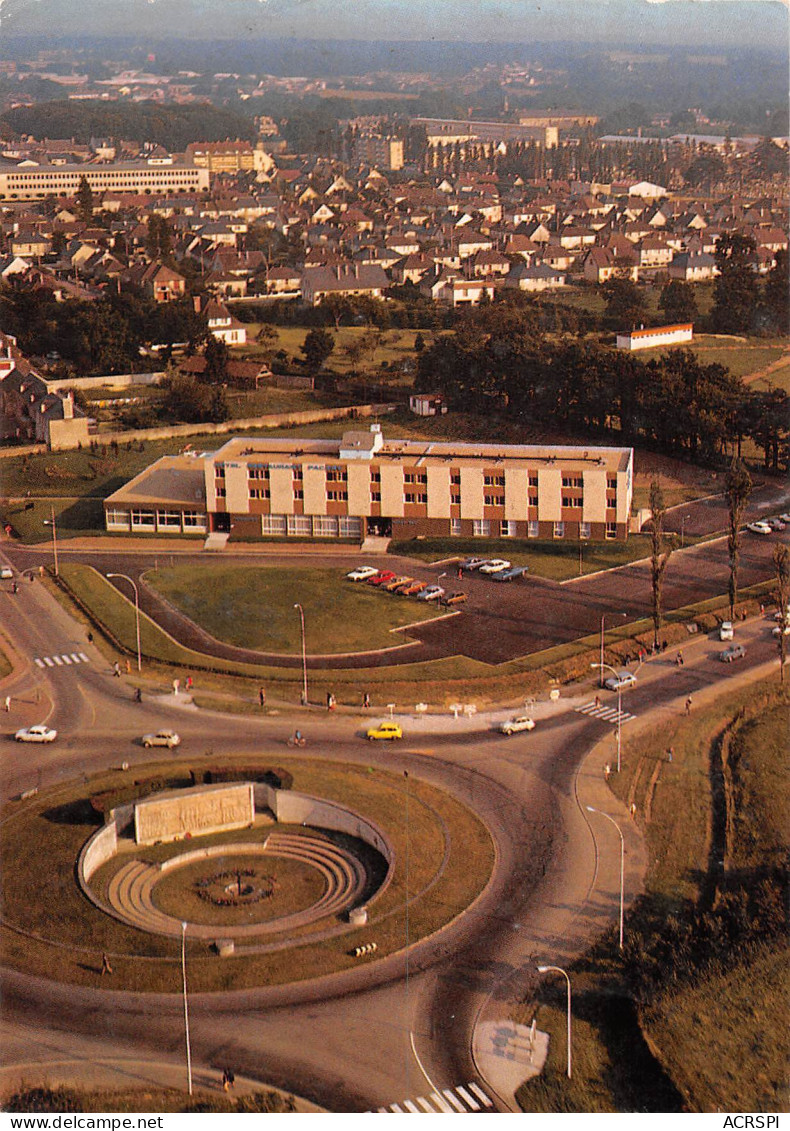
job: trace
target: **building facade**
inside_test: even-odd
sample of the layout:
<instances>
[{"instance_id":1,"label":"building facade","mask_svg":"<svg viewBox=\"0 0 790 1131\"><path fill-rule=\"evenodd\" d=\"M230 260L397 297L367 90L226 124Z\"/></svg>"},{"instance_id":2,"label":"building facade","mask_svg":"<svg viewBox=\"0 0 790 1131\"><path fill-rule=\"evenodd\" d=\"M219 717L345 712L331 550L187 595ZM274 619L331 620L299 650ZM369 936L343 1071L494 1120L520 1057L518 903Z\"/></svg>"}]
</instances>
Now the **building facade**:
<instances>
[{"instance_id":1,"label":"building facade","mask_svg":"<svg viewBox=\"0 0 790 1131\"><path fill-rule=\"evenodd\" d=\"M120 164L48 165L0 167L0 200L25 200L42 199L50 195L63 196L75 196L84 177L93 193L114 192L136 194L154 194L203 192L208 190L210 179L209 170L175 163L162 164L130 163Z\"/></svg>"},{"instance_id":2,"label":"building facade","mask_svg":"<svg viewBox=\"0 0 790 1131\"><path fill-rule=\"evenodd\" d=\"M632 352L641 349L678 345L693 341L693 324L676 324L635 330L616 334L616 348Z\"/></svg>"},{"instance_id":3,"label":"building facade","mask_svg":"<svg viewBox=\"0 0 790 1131\"><path fill-rule=\"evenodd\" d=\"M215 452L194 456L164 457L105 500L107 530L216 531L245 536L362 539L368 534L404 539L423 537L624 540L628 535L632 493L633 452L631 448L505 445L385 439L378 424L365 431L347 431L341 440L233 437Z\"/></svg>"}]
</instances>

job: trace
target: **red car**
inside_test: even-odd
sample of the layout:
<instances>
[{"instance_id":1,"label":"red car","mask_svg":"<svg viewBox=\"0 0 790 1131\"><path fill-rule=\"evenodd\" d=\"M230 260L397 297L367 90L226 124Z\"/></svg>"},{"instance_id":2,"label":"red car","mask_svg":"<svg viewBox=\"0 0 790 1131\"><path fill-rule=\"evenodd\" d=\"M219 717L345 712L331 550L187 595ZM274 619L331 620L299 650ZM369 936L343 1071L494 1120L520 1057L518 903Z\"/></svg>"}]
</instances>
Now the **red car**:
<instances>
[{"instance_id":1,"label":"red car","mask_svg":"<svg viewBox=\"0 0 790 1131\"><path fill-rule=\"evenodd\" d=\"M393 571L385 570L379 572L368 580L367 584L377 586L379 586L394 579L396 575Z\"/></svg>"}]
</instances>

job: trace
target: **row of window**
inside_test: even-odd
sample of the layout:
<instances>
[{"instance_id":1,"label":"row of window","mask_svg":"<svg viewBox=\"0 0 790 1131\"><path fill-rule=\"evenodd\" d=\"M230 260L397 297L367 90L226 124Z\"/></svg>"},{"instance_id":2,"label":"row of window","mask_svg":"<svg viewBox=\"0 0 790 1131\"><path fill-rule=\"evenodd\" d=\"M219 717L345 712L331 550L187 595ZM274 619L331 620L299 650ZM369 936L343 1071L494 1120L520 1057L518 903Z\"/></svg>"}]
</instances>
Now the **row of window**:
<instances>
[{"instance_id":1,"label":"row of window","mask_svg":"<svg viewBox=\"0 0 790 1131\"><path fill-rule=\"evenodd\" d=\"M111 530L134 530L205 531L207 527L206 513L192 510L181 511L157 509L153 510L138 508L127 510L120 508L109 508L106 512L106 529Z\"/></svg>"},{"instance_id":2,"label":"row of window","mask_svg":"<svg viewBox=\"0 0 790 1131\"><path fill-rule=\"evenodd\" d=\"M269 466L264 464L249 464L248 469L248 479L265 479L269 477ZM347 482L348 478L347 468L327 468L325 474L327 482ZM427 474L405 471L404 476L404 484L426 486L428 482ZM562 485L564 489L583 489L584 481L581 476L562 476ZM505 487L505 475L486 474L483 478L484 487ZM215 479L225 479L225 468L223 464L215 464ZM617 491L617 477L607 477L607 491ZM533 489L538 487L538 475L529 474L528 479L528 488ZM293 479L300 480L304 477L301 465L294 465L293 470ZM450 478L451 488L461 486L461 474L452 474ZM371 483L377 484L381 482L381 471L371 470L370 477Z\"/></svg>"},{"instance_id":3,"label":"row of window","mask_svg":"<svg viewBox=\"0 0 790 1131\"><path fill-rule=\"evenodd\" d=\"M492 521L487 519L473 520L473 537L492 537ZM504 538L517 536L517 523L511 520L501 520L499 524L498 536ZM539 522L530 520L527 524L527 538L538 538L540 535ZM579 539L588 541L591 537L591 523L581 522L579 526ZM565 537L565 522L559 521L553 523L553 537L558 540ZM462 536L462 519L451 519L450 532L452 536ZM606 539L615 539L617 534L617 526L615 522L606 523L605 534Z\"/></svg>"},{"instance_id":4,"label":"row of window","mask_svg":"<svg viewBox=\"0 0 790 1131\"><path fill-rule=\"evenodd\" d=\"M337 537L362 538L362 519L352 516L271 515L262 515L261 520L261 530L263 535L284 537Z\"/></svg>"}]
</instances>

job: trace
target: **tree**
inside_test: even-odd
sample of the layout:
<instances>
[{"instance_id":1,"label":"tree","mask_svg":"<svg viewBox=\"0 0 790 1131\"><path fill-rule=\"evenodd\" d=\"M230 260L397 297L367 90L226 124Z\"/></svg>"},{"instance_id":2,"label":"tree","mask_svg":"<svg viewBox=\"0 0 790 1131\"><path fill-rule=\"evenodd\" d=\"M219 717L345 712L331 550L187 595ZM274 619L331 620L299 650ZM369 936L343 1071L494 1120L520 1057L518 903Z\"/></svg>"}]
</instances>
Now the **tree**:
<instances>
[{"instance_id":1,"label":"tree","mask_svg":"<svg viewBox=\"0 0 790 1131\"><path fill-rule=\"evenodd\" d=\"M94 202L92 190L86 178L81 176L76 196L77 213L80 219L88 223L92 223Z\"/></svg>"},{"instance_id":2,"label":"tree","mask_svg":"<svg viewBox=\"0 0 790 1131\"><path fill-rule=\"evenodd\" d=\"M787 629L790 624L790 618L788 614L788 605L790 601L790 551L786 545L779 543L774 546L773 557L774 574L777 582L781 618L779 624L778 646L780 665L780 682L784 682L784 669L787 647Z\"/></svg>"},{"instance_id":3,"label":"tree","mask_svg":"<svg viewBox=\"0 0 790 1131\"><path fill-rule=\"evenodd\" d=\"M737 595L740 540L740 530L748 503L752 488L751 478L744 464L739 459L733 459L727 474L725 486L725 495L728 507L728 553L730 574L728 588L730 607L730 617L733 618Z\"/></svg>"},{"instance_id":4,"label":"tree","mask_svg":"<svg viewBox=\"0 0 790 1131\"><path fill-rule=\"evenodd\" d=\"M777 250L775 265L767 275L764 286L763 296L767 314L774 330L781 334L787 334L790 329L790 314L788 288L788 253L786 249Z\"/></svg>"},{"instance_id":5,"label":"tree","mask_svg":"<svg viewBox=\"0 0 790 1131\"><path fill-rule=\"evenodd\" d=\"M205 383L216 386L222 386L228 382L228 360L229 356L227 344L210 333L207 342L204 354L206 365L202 378Z\"/></svg>"},{"instance_id":6,"label":"tree","mask_svg":"<svg viewBox=\"0 0 790 1131\"><path fill-rule=\"evenodd\" d=\"M653 480L650 486L648 503L651 513L651 573L652 595L652 615L654 631L654 646L658 647L662 616L663 582L673 547L664 532L664 523L666 512L662 491L658 480Z\"/></svg>"},{"instance_id":7,"label":"tree","mask_svg":"<svg viewBox=\"0 0 790 1131\"><path fill-rule=\"evenodd\" d=\"M752 238L736 233L725 233L718 242L715 254L715 261L719 274L714 283L714 304L711 313L713 328L717 331L737 334L747 332L753 327L759 294L757 278L754 269L755 242Z\"/></svg>"},{"instance_id":8,"label":"tree","mask_svg":"<svg viewBox=\"0 0 790 1131\"><path fill-rule=\"evenodd\" d=\"M643 292L630 278L613 276L602 285L601 290L605 300L607 317L613 322L622 327L632 325L644 316L646 305L646 300Z\"/></svg>"},{"instance_id":9,"label":"tree","mask_svg":"<svg viewBox=\"0 0 790 1131\"><path fill-rule=\"evenodd\" d=\"M671 280L662 289L659 300L659 307L668 323L677 323L694 322L699 315L696 299L692 285L680 280Z\"/></svg>"},{"instance_id":10,"label":"tree","mask_svg":"<svg viewBox=\"0 0 790 1131\"><path fill-rule=\"evenodd\" d=\"M305 359L306 365L312 369L320 370L334 350L335 344L334 336L324 328L316 328L308 331L301 349Z\"/></svg>"}]
</instances>

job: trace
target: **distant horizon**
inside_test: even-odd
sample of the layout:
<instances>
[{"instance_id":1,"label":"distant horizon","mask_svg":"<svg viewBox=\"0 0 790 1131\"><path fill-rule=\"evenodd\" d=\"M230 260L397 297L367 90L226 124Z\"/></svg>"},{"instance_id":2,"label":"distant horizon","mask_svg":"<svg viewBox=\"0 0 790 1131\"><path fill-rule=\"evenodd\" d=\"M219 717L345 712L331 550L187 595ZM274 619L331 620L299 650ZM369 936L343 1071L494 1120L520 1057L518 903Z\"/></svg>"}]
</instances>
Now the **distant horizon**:
<instances>
[{"instance_id":1,"label":"distant horizon","mask_svg":"<svg viewBox=\"0 0 790 1131\"><path fill-rule=\"evenodd\" d=\"M89 5L76 7L72 0L0 0L0 28L6 37L47 35L56 45L58 37L94 39L131 36L151 41L174 38L196 41L277 39L323 41L434 42L511 44L589 43L597 46L720 48L779 47L787 42L788 0L434 0L427 6L415 0L310 0L95 0Z\"/></svg>"}]
</instances>

